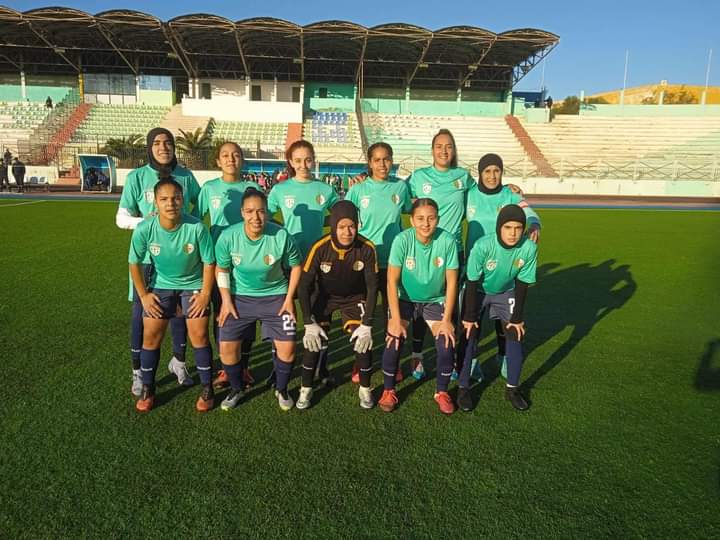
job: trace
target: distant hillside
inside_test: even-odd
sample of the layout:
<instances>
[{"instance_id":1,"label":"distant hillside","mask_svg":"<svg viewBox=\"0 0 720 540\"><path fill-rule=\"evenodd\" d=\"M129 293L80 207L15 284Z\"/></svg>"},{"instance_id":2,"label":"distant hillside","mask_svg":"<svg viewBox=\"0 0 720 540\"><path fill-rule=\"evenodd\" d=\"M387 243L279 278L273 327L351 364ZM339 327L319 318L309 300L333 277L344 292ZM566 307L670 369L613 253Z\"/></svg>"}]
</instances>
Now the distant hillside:
<instances>
[{"instance_id":1,"label":"distant hillside","mask_svg":"<svg viewBox=\"0 0 720 540\"><path fill-rule=\"evenodd\" d=\"M651 100L655 103L662 88L661 84L653 84L634 87L625 89L625 104L642 104L644 100ZM704 87L700 86L673 84L666 84L665 89L666 95L671 94L677 95L684 91L688 95L692 96L699 105ZM614 91L604 92L586 96L586 99L603 99L610 104L619 104L621 90L612 90ZM720 104L720 86L708 87L708 93L706 101L707 104Z\"/></svg>"}]
</instances>

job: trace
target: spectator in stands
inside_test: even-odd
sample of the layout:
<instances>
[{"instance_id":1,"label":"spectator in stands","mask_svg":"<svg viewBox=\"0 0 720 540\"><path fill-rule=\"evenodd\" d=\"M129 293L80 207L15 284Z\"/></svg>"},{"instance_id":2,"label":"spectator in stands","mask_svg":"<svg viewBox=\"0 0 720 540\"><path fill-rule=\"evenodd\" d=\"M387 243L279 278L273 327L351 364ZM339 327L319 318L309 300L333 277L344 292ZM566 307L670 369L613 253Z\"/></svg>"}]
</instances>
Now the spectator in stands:
<instances>
[{"instance_id":1,"label":"spectator in stands","mask_svg":"<svg viewBox=\"0 0 720 540\"><path fill-rule=\"evenodd\" d=\"M45 103L46 108L51 109L53 108L53 102L51 97L49 96L48 96Z\"/></svg>"},{"instance_id":2,"label":"spectator in stands","mask_svg":"<svg viewBox=\"0 0 720 540\"><path fill-rule=\"evenodd\" d=\"M12 173L15 179L17 185L17 189L18 193L24 192L24 179L26 171L26 168L23 162L21 162L17 156L13 160L12 169Z\"/></svg>"},{"instance_id":3,"label":"spectator in stands","mask_svg":"<svg viewBox=\"0 0 720 540\"><path fill-rule=\"evenodd\" d=\"M5 163L9 166L11 162L12 156L12 155L9 149L6 149L3 156L4 160Z\"/></svg>"},{"instance_id":4,"label":"spectator in stands","mask_svg":"<svg viewBox=\"0 0 720 540\"><path fill-rule=\"evenodd\" d=\"M4 190L6 187L8 191L10 191L8 173L8 165L3 158L0 158L0 191Z\"/></svg>"}]
</instances>

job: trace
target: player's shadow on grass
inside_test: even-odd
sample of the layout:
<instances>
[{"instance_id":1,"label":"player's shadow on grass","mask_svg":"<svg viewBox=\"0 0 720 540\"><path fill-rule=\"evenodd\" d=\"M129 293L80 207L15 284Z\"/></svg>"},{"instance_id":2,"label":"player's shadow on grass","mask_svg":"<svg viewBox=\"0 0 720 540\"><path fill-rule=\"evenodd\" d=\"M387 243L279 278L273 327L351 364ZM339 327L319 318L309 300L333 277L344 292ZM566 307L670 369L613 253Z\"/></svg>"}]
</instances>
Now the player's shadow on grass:
<instances>
[{"instance_id":1,"label":"player's shadow on grass","mask_svg":"<svg viewBox=\"0 0 720 540\"><path fill-rule=\"evenodd\" d=\"M557 367L592 330L594 326L612 312L622 307L636 292L637 286L628 265L616 265L616 259L609 259L599 264L582 263L568 268L557 269L560 263L547 263L539 267L537 273L537 285L531 289L525 320L528 321L528 334L525 349L526 358L536 349L565 331L569 326L572 330L570 336L536 369L522 383L523 388L529 393L539 381Z\"/></svg>"},{"instance_id":2,"label":"player's shadow on grass","mask_svg":"<svg viewBox=\"0 0 720 540\"><path fill-rule=\"evenodd\" d=\"M720 390L720 339L716 338L708 342L705 353L701 356L695 378L694 384L696 389L702 391L715 391ZM714 367L712 362L716 362Z\"/></svg>"}]
</instances>

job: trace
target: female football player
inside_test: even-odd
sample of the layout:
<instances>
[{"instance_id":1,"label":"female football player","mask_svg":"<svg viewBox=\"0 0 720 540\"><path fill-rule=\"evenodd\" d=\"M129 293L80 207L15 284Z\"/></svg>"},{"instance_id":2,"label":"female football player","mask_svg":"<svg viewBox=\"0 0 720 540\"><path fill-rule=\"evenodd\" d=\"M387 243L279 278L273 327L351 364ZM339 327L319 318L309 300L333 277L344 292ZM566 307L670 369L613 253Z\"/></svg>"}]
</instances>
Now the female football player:
<instances>
[{"instance_id":1,"label":"female football player","mask_svg":"<svg viewBox=\"0 0 720 540\"><path fill-rule=\"evenodd\" d=\"M390 317L387 324L386 346L383 356L384 391L378 404L386 412L392 412L399 402L395 390L395 377L402 345L407 336L407 327L412 319L421 318L428 324L435 340L437 355L437 389L434 398L443 414L452 414L456 408L447 390L453 368L455 338L453 321L453 313L458 293L458 273L459 265L457 241L454 235L438 227L438 204L430 198L419 198L413 204L411 211L411 228L399 233L393 242L389 256L387 296L390 307Z\"/></svg>"},{"instance_id":2,"label":"female football player","mask_svg":"<svg viewBox=\"0 0 720 540\"><path fill-rule=\"evenodd\" d=\"M182 185L166 176L153 187L157 214L139 223L133 232L129 255L130 271L134 286L143 308L143 338L140 356L142 383L142 393L136 404L136 411L146 413L153 409L155 394L155 376L160 354L160 347L169 321L180 311L185 318L203 388L195 408L202 413L213 408L214 398L211 382L212 374L212 355L208 335L208 306L214 282L214 257L211 238L203 223L197 218L182 212L184 202ZM148 256L155 270L147 281L143 267Z\"/></svg>"},{"instance_id":3,"label":"female football player","mask_svg":"<svg viewBox=\"0 0 720 540\"><path fill-rule=\"evenodd\" d=\"M501 209L496 221L495 234L487 234L477 241L471 249L467 266L467 281L464 295L462 320L469 351L473 358L479 325L483 312L487 309L490 319L500 320L506 335L507 365L506 397L517 410L527 410L528 404L519 389L520 375L523 361L522 340L525 334L523 311L529 285L536 281L537 246L531 239L525 236L526 216L522 207L510 203ZM460 373L460 387L458 391L458 404L462 410L472 410L472 402L469 390L470 378L470 363L465 361Z\"/></svg>"},{"instance_id":4,"label":"female football player","mask_svg":"<svg viewBox=\"0 0 720 540\"><path fill-rule=\"evenodd\" d=\"M316 365L322 350L327 350L329 330L333 313L338 310L342 316L343 329L354 343L356 361L359 371L359 390L360 406L368 410L374 406L370 385L372 369L372 324L378 289L378 268L375 248L371 242L358 234L358 211L351 201L340 201L332 207L330 217L330 234L324 236L313 245L304 264L298 295L305 323L303 371L297 409L305 409L310 406Z\"/></svg>"},{"instance_id":5,"label":"female football player","mask_svg":"<svg viewBox=\"0 0 720 540\"><path fill-rule=\"evenodd\" d=\"M148 162L145 166L130 171L126 179L116 217L116 224L119 228L133 230L146 217L154 213L154 187L159 180L159 171L169 168L176 182L182 186L185 214L195 210L191 207L196 205L200 188L192 172L178 165L175 153L175 141L171 132L163 128L155 128L149 131L146 138ZM130 348L133 372L132 394L139 397L142 391L140 363L140 354L143 338L143 309L137 293L133 288L130 280L129 300L133 302L131 322ZM187 334L185 322L181 319L172 318L170 322L173 346L173 356L168 365L168 370L177 377L179 384L188 386L194 384L185 367L185 350ZM148 259L143 263L146 279L150 279L153 270Z\"/></svg>"},{"instance_id":6,"label":"female football player","mask_svg":"<svg viewBox=\"0 0 720 540\"><path fill-rule=\"evenodd\" d=\"M208 181L202 186L198 199L198 213L202 219L208 213L210 217L210 230L214 245L217 241L221 232L230 225L240 222L243 193L250 187L262 192L258 183L241 180L242 170L244 159L241 147L236 142L226 142L218 150L217 166L221 168L222 174L219 178ZM246 386L252 385L254 381L249 369L249 361L250 353L255 337L256 330L254 326L248 328L248 334L243 341L241 356L241 363L243 371L243 378ZM217 318L220 308L220 297L216 286L213 292L212 304L214 313L213 322L214 337L217 343L219 333ZM224 371L220 370L213 383L216 388L222 388L228 385L228 379Z\"/></svg>"},{"instance_id":7,"label":"female football player","mask_svg":"<svg viewBox=\"0 0 720 540\"><path fill-rule=\"evenodd\" d=\"M220 356L232 390L220 405L223 410L235 409L243 397L242 369L239 356L243 340L248 328L260 321L262 338L273 342L273 364L276 377L276 395L281 410L290 410L294 403L287 390L295 353L296 319L293 299L302 273L300 255L289 232L282 227L268 220L267 199L261 191L251 188L245 191L242 203L243 221L229 227L221 233L215 248L218 270L217 281L222 300L219 318L220 332Z\"/></svg>"}]
</instances>

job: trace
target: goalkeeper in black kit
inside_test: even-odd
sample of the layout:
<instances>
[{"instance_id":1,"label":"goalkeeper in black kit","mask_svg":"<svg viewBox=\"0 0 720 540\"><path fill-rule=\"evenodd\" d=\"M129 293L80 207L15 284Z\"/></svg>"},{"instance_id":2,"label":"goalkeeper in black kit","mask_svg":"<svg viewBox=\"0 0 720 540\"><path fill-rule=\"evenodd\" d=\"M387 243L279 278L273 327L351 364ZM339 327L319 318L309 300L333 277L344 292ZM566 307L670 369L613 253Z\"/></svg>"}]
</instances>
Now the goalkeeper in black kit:
<instances>
[{"instance_id":1,"label":"goalkeeper in black kit","mask_svg":"<svg viewBox=\"0 0 720 540\"><path fill-rule=\"evenodd\" d=\"M371 242L358 234L358 210L350 201L339 201L330 210L330 233L319 239L311 248L305 261L298 292L298 296L305 323L303 368L300 395L296 405L299 410L310 407L315 370L321 351L328 346L328 332L333 313L340 311L344 331L352 336L357 364L360 370L360 386L359 390L360 406L367 410L374 406L370 383L372 368L372 322L378 293L378 269L375 248Z\"/></svg>"}]
</instances>

